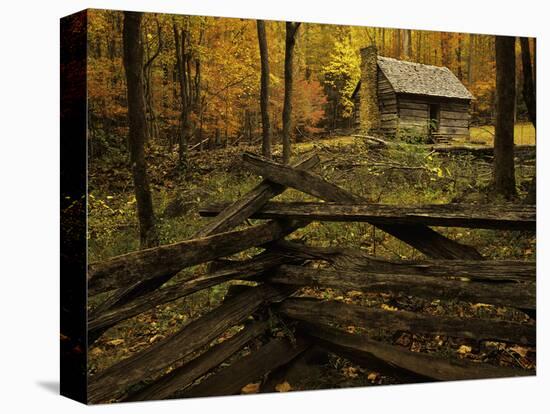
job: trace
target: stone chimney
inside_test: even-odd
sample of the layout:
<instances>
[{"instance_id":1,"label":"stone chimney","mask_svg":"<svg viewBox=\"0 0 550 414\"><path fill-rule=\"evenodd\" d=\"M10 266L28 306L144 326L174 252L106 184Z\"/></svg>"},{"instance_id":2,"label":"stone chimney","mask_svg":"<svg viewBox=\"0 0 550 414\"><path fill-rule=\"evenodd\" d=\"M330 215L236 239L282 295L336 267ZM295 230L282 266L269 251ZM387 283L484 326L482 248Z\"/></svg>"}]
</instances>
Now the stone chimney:
<instances>
[{"instance_id":1,"label":"stone chimney","mask_svg":"<svg viewBox=\"0 0 550 414\"><path fill-rule=\"evenodd\" d=\"M359 91L360 97L360 106L359 111L360 129L362 132L369 133L378 130L380 126L380 118L378 102L377 83L377 47L373 45L360 49L361 59L361 86Z\"/></svg>"}]
</instances>

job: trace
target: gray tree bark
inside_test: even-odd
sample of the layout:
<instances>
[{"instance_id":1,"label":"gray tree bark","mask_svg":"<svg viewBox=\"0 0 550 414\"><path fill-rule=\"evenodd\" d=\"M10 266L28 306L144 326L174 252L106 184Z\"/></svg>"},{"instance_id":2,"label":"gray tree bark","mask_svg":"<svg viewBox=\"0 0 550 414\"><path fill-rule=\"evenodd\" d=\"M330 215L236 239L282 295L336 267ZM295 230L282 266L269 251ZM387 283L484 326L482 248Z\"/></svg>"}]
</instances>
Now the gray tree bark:
<instances>
[{"instance_id":1,"label":"gray tree bark","mask_svg":"<svg viewBox=\"0 0 550 414\"><path fill-rule=\"evenodd\" d=\"M286 25L285 52L285 63L284 67L285 81L285 88L283 112L283 161L286 165L290 162L291 148L290 134L291 130L292 107L293 77L293 70L294 48L296 40L296 34L300 24L299 22L287 22Z\"/></svg>"},{"instance_id":2,"label":"gray tree bark","mask_svg":"<svg viewBox=\"0 0 550 414\"><path fill-rule=\"evenodd\" d=\"M147 172L144 149L147 127L145 108L142 65L143 61L143 52L140 33L142 13L134 12L124 12L123 44L124 50L124 55L123 59L127 82L128 113L129 125L129 145L131 166L136 196L140 233L140 242L142 249L158 245L158 236Z\"/></svg>"},{"instance_id":3,"label":"gray tree bark","mask_svg":"<svg viewBox=\"0 0 550 414\"><path fill-rule=\"evenodd\" d=\"M263 20L257 20L257 28L259 44L261 64L261 86L260 101L262 121L262 155L267 158L271 158L271 136L269 110L269 68L268 49L266 36L265 23Z\"/></svg>"},{"instance_id":4,"label":"gray tree bark","mask_svg":"<svg viewBox=\"0 0 550 414\"><path fill-rule=\"evenodd\" d=\"M529 42L528 38L523 37L520 38L523 74L523 96L528 112L529 118L535 128L536 128L536 82L534 70L531 60L531 55ZM532 179L529 185L528 193L524 201L527 204L536 204L536 173Z\"/></svg>"}]
</instances>

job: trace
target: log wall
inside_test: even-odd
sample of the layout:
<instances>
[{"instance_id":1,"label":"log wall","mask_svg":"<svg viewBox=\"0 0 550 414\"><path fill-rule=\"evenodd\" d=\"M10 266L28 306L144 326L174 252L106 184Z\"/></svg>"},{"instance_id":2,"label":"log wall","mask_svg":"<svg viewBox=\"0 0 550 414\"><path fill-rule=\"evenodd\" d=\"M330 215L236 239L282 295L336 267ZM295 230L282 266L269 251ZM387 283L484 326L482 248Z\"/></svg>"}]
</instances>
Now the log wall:
<instances>
[{"instance_id":1,"label":"log wall","mask_svg":"<svg viewBox=\"0 0 550 414\"><path fill-rule=\"evenodd\" d=\"M439 121L438 130L433 134L438 138L446 140L458 138L469 138L469 129L470 117L469 108L470 106L469 101L440 98L405 95L398 95L397 99L399 111L399 131L403 133L409 131L425 134L427 130L430 113L430 104L440 104Z\"/></svg>"},{"instance_id":2,"label":"log wall","mask_svg":"<svg viewBox=\"0 0 550 414\"><path fill-rule=\"evenodd\" d=\"M380 114L380 128L385 135L395 135L396 130L398 125L397 102L396 94L385 75L378 69L378 91Z\"/></svg>"}]
</instances>

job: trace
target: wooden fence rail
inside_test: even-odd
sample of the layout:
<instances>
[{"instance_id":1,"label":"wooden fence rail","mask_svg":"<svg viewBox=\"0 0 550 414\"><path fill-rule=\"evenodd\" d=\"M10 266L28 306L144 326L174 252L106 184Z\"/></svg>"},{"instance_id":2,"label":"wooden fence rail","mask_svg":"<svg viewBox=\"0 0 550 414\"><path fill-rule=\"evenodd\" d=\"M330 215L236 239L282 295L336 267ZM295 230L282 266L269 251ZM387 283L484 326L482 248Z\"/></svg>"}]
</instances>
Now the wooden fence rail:
<instances>
[{"instance_id":1,"label":"wooden fence rail","mask_svg":"<svg viewBox=\"0 0 550 414\"><path fill-rule=\"evenodd\" d=\"M513 230L536 230L536 211L533 206L519 205L510 205L506 206L459 204L408 206L361 204L322 203L315 202L268 202L250 218L269 219L285 219L348 222L368 222L378 225L416 225L475 228ZM215 216L226 208L228 204L213 204L200 209L199 213L203 216Z\"/></svg>"},{"instance_id":2,"label":"wooden fence rail","mask_svg":"<svg viewBox=\"0 0 550 414\"><path fill-rule=\"evenodd\" d=\"M216 216L190 239L169 245L130 253L88 265L88 286L90 296L112 291L107 298L89 313L88 326L91 344L111 326L161 305L222 283L237 280L255 281L258 285L233 292L215 309L183 326L174 334L92 376L88 388L88 401L93 403L117 400L135 401L162 398L236 394L245 385L289 364L313 345L320 346L367 367L415 381L484 378L531 375L532 371L499 367L413 352L368 338L365 334L352 334L333 327L341 324L391 332L406 331L478 340L492 340L532 346L536 345L535 324L476 318L443 317L402 310L390 311L332 301L292 296L302 287L313 286L360 290L367 292L391 292L428 299L459 300L517 308L531 315L535 312L535 262L485 260L475 249L446 237L428 226L450 226L533 231L535 227L535 206L474 206L466 205L422 206L392 206L372 204L366 199L328 182L311 171L320 161L316 155L289 167L246 153L243 158L250 169L264 177L263 181L240 199L230 204L211 205L201 209L201 215ZM413 261L391 260L370 256L360 249L316 247L283 240L287 235L315 220L368 222L426 254L430 259ZM161 286L185 268L229 256L253 247L262 247L265 251L245 261L226 261L205 273L193 273L168 286ZM290 186L326 202L286 203L269 201ZM284 319L293 332L274 338L269 329ZM263 223L236 230L247 218L271 219ZM230 328L237 333L221 342L221 338ZM246 356L241 355L245 346L253 351ZM231 364L223 369L219 365L229 360ZM313 268L309 263L323 264Z\"/></svg>"},{"instance_id":3,"label":"wooden fence rail","mask_svg":"<svg viewBox=\"0 0 550 414\"><path fill-rule=\"evenodd\" d=\"M272 301L279 301L290 295L294 290L276 288L269 285L263 285L242 293L205 315L185 326L177 333L132 356L113 365L91 378L88 388L88 398L90 402L95 403L105 401L114 398L127 388L141 380L160 373L171 365L208 344L232 326L240 324L263 304Z\"/></svg>"},{"instance_id":4,"label":"wooden fence rail","mask_svg":"<svg viewBox=\"0 0 550 414\"><path fill-rule=\"evenodd\" d=\"M478 340L489 340L528 345L536 345L536 339L535 326L511 322L476 318L465 318L436 316L401 310L389 311L377 308L371 308L334 301L325 301L309 298L292 298L284 300L276 309L289 318L311 323L338 324L348 326L354 326L369 329L385 329L391 331L415 332L473 339Z\"/></svg>"},{"instance_id":5,"label":"wooden fence rail","mask_svg":"<svg viewBox=\"0 0 550 414\"><path fill-rule=\"evenodd\" d=\"M525 370L492 366L488 364L482 364L463 360L438 357L434 355L409 351L402 348L369 339L366 335L358 334L351 334L343 330L334 328L324 324L307 324L302 326L302 331L312 337L318 340L336 353L344 353L352 360L356 359L357 363L363 365L365 360L369 361L374 359L391 367L398 367L406 371L434 380L453 380L496 378L533 375L533 373Z\"/></svg>"},{"instance_id":6,"label":"wooden fence rail","mask_svg":"<svg viewBox=\"0 0 550 414\"><path fill-rule=\"evenodd\" d=\"M512 283L494 283L454 280L431 276L421 276L397 275L389 273L367 273L345 270L317 269L291 265L282 265L268 280L272 283L296 286L314 286L327 287L374 292L397 292L429 299L430 298L454 300L501 305L525 309L535 309L536 305L535 292L536 285L532 282Z\"/></svg>"}]
</instances>

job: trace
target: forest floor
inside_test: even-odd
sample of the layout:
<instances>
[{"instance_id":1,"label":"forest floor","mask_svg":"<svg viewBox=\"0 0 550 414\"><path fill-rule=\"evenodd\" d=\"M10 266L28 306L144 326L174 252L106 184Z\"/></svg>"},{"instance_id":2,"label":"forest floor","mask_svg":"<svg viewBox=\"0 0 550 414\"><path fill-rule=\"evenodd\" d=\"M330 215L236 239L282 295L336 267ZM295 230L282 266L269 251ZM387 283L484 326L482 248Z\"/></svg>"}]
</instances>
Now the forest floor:
<instances>
[{"instance_id":1,"label":"forest floor","mask_svg":"<svg viewBox=\"0 0 550 414\"><path fill-rule=\"evenodd\" d=\"M294 156L298 158L317 153L322 162L315 172L332 182L377 203L398 204L434 204L455 202L482 203L503 203L489 191L493 165L472 156L457 156L436 154L414 145L403 144L394 148L373 151L359 138L344 136L327 140L294 145ZM236 200L259 182L260 178L248 171L241 161L242 151L258 151L257 147L240 146L192 153L191 167L183 178L176 171L177 154L168 152L163 148L150 148L148 154L150 178L159 230L162 244L172 243L189 237L208 221L197 214L199 206L213 202ZM97 261L138 249L138 232L132 183L125 157L115 155L91 165L89 185L89 261ZM221 302L232 281L194 294L135 317L110 329L90 350L89 371L93 373L135 353L181 329L182 325L209 311ZM535 369L536 348L486 341L480 343L448 337L410 334L392 336L382 332L369 332L372 336L418 352L432 352L501 365ZM346 223L314 222L290 236L310 245L359 247L369 254L394 259L421 259L423 255L402 242L366 223ZM411 310L433 314L466 317L486 317L532 323L523 313L502 307L449 301L419 301L405 296L339 291L335 289L304 289L300 294L383 308ZM475 247L484 256L491 259L535 260L536 235L519 232L452 228L437 228L447 237ZM331 355L329 360L313 378L297 380L291 385L293 389L329 388L360 385L399 383L399 379L381 376L377 373L366 371L344 359ZM534 173L534 162L516 164L516 175L519 199L525 195L527 184ZM312 200L296 190L288 190L276 198L280 200ZM197 266L180 273L203 272L205 266ZM235 256L239 258L249 257L258 250L252 249ZM275 146L275 159L280 155L280 147Z\"/></svg>"}]
</instances>

